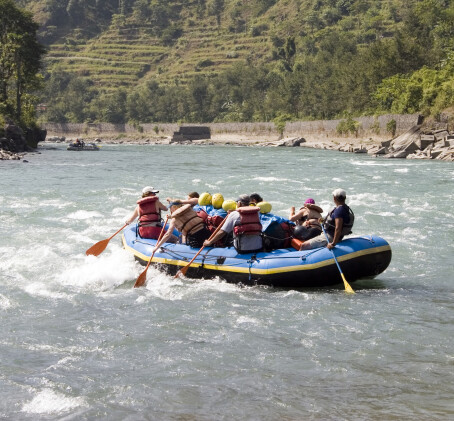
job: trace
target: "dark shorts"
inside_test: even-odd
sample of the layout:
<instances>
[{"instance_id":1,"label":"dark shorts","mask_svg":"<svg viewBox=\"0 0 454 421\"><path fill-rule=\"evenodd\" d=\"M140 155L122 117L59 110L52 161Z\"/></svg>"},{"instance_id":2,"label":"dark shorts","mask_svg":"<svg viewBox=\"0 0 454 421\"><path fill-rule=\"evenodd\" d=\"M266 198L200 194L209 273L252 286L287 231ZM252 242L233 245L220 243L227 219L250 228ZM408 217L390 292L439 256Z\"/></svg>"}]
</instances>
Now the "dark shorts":
<instances>
[{"instance_id":1,"label":"dark shorts","mask_svg":"<svg viewBox=\"0 0 454 421\"><path fill-rule=\"evenodd\" d=\"M203 246L203 242L210 237L211 233L207 228L204 228L200 230L193 234L189 234L187 237L187 241L186 241L189 246L195 248L200 248Z\"/></svg>"},{"instance_id":2,"label":"dark shorts","mask_svg":"<svg viewBox=\"0 0 454 421\"><path fill-rule=\"evenodd\" d=\"M306 241L310 239L314 238L322 233L322 230L318 228L312 227L299 227L298 234L297 236L295 235L296 238L303 241Z\"/></svg>"}]
</instances>

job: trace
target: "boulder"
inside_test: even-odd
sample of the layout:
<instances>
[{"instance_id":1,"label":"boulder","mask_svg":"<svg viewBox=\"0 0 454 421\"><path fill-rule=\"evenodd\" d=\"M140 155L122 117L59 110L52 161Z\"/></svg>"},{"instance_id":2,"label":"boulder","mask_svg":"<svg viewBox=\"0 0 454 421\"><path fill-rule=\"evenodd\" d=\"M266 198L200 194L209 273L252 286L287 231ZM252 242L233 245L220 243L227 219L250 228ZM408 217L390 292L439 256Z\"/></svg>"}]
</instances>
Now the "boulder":
<instances>
[{"instance_id":1,"label":"boulder","mask_svg":"<svg viewBox=\"0 0 454 421\"><path fill-rule=\"evenodd\" d=\"M421 135L420 139L415 142L418 145L419 149L423 150L427 148L429 145L433 145L435 142L435 137L432 135Z\"/></svg>"},{"instance_id":2,"label":"boulder","mask_svg":"<svg viewBox=\"0 0 454 421\"><path fill-rule=\"evenodd\" d=\"M404 150L400 150L402 151L393 152L389 153L383 157L387 158L405 158L411 153Z\"/></svg>"},{"instance_id":3,"label":"boulder","mask_svg":"<svg viewBox=\"0 0 454 421\"><path fill-rule=\"evenodd\" d=\"M21 128L13 124L7 124L5 127L5 137L11 140L10 146L8 150L12 152L23 152L28 150L27 143L23 132Z\"/></svg>"},{"instance_id":4,"label":"boulder","mask_svg":"<svg viewBox=\"0 0 454 421\"><path fill-rule=\"evenodd\" d=\"M285 139L280 142L278 146L292 147L296 147L301 145L301 144L306 142L307 141L303 138L288 138L290 139Z\"/></svg>"},{"instance_id":5,"label":"boulder","mask_svg":"<svg viewBox=\"0 0 454 421\"><path fill-rule=\"evenodd\" d=\"M392 141L390 145L392 149L396 151L403 150L410 144L415 142L420 139L420 126L414 126L405 133L399 136Z\"/></svg>"},{"instance_id":6,"label":"boulder","mask_svg":"<svg viewBox=\"0 0 454 421\"><path fill-rule=\"evenodd\" d=\"M447 130L438 130L434 132L434 136L437 141L440 140L445 139L448 135L449 134Z\"/></svg>"},{"instance_id":7,"label":"boulder","mask_svg":"<svg viewBox=\"0 0 454 421\"><path fill-rule=\"evenodd\" d=\"M25 132L25 136L26 142L28 147L33 149L37 148L39 142L43 142L46 138L47 134L47 130L43 130L35 127L36 128L27 128Z\"/></svg>"},{"instance_id":8,"label":"boulder","mask_svg":"<svg viewBox=\"0 0 454 421\"><path fill-rule=\"evenodd\" d=\"M414 142L412 142L408 144L402 149L405 151L409 153L413 153L421 149L420 148L415 142Z\"/></svg>"}]
</instances>

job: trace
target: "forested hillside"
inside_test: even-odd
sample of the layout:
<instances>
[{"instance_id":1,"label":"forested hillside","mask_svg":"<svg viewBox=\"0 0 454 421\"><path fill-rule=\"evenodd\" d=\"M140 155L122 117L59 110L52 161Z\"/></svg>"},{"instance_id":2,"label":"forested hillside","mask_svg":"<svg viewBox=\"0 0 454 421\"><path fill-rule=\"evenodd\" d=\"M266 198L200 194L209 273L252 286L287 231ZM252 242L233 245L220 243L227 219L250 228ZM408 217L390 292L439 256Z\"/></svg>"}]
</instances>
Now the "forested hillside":
<instances>
[{"instance_id":1,"label":"forested hillside","mask_svg":"<svg viewBox=\"0 0 454 421\"><path fill-rule=\"evenodd\" d=\"M42 119L59 122L103 121L108 122L151 122L270 121L274 119L322 119L347 115L419 112L436 116L444 109L454 105L454 0L247 0L16 0L17 5L33 12L36 21L40 23L39 39L50 48L44 62L45 92L40 101L46 105Z\"/></svg>"}]
</instances>

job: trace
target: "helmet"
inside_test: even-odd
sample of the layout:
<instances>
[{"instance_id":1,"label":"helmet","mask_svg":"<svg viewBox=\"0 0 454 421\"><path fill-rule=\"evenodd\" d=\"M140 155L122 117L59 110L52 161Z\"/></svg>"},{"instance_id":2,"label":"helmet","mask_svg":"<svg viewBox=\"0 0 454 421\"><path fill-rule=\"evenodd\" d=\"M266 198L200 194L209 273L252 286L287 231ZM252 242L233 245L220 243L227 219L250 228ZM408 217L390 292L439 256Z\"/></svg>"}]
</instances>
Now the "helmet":
<instances>
[{"instance_id":1,"label":"helmet","mask_svg":"<svg viewBox=\"0 0 454 421\"><path fill-rule=\"evenodd\" d=\"M223 210L227 211L232 210L236 210L236 208L237 206L235 201L231 200L225 200L222 205Z\"/></svg>"},{"instance_id":2,"label":"helmet","mask_svg":"<svg viewBox=\"0 0 454 421\"><path fill-rule=\"evenodd\" d=\"M206 192L201 194L198 200L198 204L201 206L204 206L211 205L212 197L210 193Z\"/></svg>"},{"instance_id":3,"label":"helmet","mask_svg":"<svg viewBox=\"0 0 454 421\"><path fill-rule=\"evenodd\" d=\"M212 198L211 203L215 209L219 209L221 208L224 201L224 198L221 193L217 193L212 196Z\"/></svg>"},{"instance_id":4,"label":"helmet","mask_svg":"<svg viewBox=\"0 0 454 421\"><path fill-rule=\"evenodd\" d=\"M264 214L267 213L271 212L272 206L269 202L262 201L262 202L257 203L257 205L256 206L260 208L260 213Z\"/></svg>"}]
</instances>

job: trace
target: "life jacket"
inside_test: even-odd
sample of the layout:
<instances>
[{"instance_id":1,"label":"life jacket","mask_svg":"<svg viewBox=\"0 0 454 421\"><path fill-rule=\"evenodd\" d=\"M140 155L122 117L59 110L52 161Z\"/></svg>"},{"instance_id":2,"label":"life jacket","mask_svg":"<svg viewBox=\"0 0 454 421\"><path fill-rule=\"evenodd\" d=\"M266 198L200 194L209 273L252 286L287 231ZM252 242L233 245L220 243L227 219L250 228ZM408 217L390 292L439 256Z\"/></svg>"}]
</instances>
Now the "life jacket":
<instances>
[{"instance_id":1,"label":"life jacket","mask_svg":"<svg viewBox=\"0 0 454 421\"><path fill-rule=\"evenodd\" d=\"M157 239L161 231L161 227L159 223L161 219L160 212L157 211L157 201L160 199L156 196L150 196L141 199L137 201L139 209L139 221L138 225L139 229L139 235L144 238L151 238Z\"/></svg>"},{"instance_id":2,"label":"life jacket","mask_svg":"<svg viewBox=\"0 0 454 421\"><path fill-rule=\"evenodd\" d=\"M316 205L314 204L308 203L303 206L300 210L305 209L307 210L306 215L303 216L298 222L302 223L306 221L307 221L310 226L315 228L319 228L321 232L321 225L319 221L319 219L323 217L322 216L323 209Z\"/></svg>"},{"instance_id":3,"label":"life jacket","mask_svg":"<svg viewBox=\"0 0 454 421\"><path fill-rule=\"evenodd\" d=\"M196 211L197 214L205 223L206 221L208 217L208 216L207 212L203 209L200 209Z\"/></svg>"},{"instance_id":4,"label":"life jacket","mask_svg":"<svg viewBox=\"0 0 454 421\"><path fill-rule=\"evenodd\" d=\"M347 208L350 218L348 222L343 221L343 225L341 233L341 238L352 233L352 229L354 222L354 214L352 210L345 204L340 206ZM336 207L334 207L328 214L325 220L324 225L326 231L332 235L334 235L335 229L335 220L331 217Z\"/></svg>"},{"instance_id":5,"label":"life jacket","mask_svg":"<svg viewBox=\"0 0 454 421\"><path fill-rule=\"evenodd\" d=\"M264 235L264 250L269 251L276 249L286 248L290 246L291 241L293 237L293 228L294 226L284 221L280 223L276 221L271 223L266 229L263 233Z\"/></svg>"},{"instance_id":6,"label":"life jacket","mask_svg":"<svg viewBox=\"0 0 454 421\"><path fill-rule=\"evenodd\" d=\"M185 236L193 234L202 229L205 225L203 219L197 215L190 204L185 204L172 213L172 217L175 221L175 225L178 231L182 232Z\"/></svg>"},{"instance_id":7,"label":"life jacket","mask_svg":"<svg viewBox=\"0 0 454 421\"><path fill-rule=\"evenodd\" d=\"M262 227L259 216L260 208L255 206L248 206L244 207L241 207L237 209L240 215L240 219L234 227L233 234L235 238L242 235L260 235L262 231Z\"/></svg>"}]
</instances>

